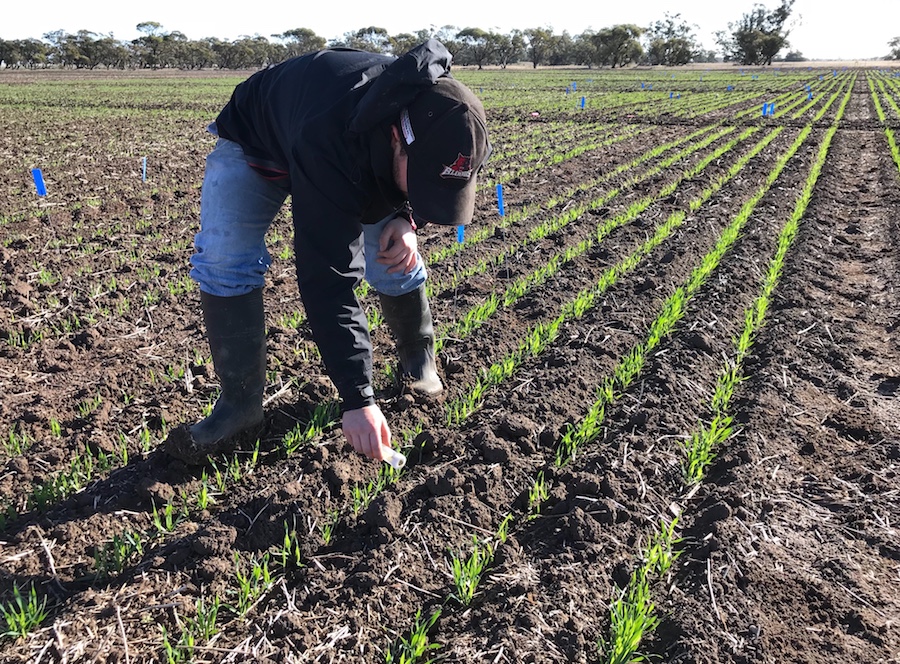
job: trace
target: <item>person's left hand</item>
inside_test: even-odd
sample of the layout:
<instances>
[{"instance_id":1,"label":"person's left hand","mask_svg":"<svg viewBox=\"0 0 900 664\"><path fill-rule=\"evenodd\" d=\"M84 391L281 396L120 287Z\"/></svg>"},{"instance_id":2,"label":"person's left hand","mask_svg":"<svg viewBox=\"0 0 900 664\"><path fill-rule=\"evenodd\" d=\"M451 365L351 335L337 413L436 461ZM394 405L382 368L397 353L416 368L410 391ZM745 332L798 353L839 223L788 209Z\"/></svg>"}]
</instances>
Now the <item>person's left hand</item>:
<instances>
[{"instance_id":1,"label":"person's left hand","mask_svg":"<svg viewBox=\"0 0 900 664\"><path fill-rule=\"evenodd\" d=\"M390 266L387 272L392 273L402 272L407 275L415 268L417 256L417 240L416 235L408 220L401 217L396 217L387 223L383 229L379 239L379 251L377 255L377 263Z\"/></svg>"}]
</instances>

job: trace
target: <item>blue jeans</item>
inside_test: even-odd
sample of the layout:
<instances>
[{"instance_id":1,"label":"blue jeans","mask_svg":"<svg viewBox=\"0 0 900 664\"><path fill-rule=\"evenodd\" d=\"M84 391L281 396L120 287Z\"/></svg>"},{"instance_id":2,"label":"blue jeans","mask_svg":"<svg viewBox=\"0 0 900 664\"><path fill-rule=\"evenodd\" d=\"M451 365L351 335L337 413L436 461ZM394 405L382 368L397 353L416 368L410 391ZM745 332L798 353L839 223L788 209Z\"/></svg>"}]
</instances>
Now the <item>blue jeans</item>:
<instances>
[{"instance_id":1,"label":"blue jeans","mask_svg":"<svg viewBox=\"0 0 900 664\"><path fill-rule=\"evenodd\" d=\"M264 178L249 166L239 145L227 139L219 138L214 150L208 155L201 195L200 231L195 236L195 252L190 261L192 267L190 274L202 291L215 296L238 296L263 287L266 273L272 261L265 244L265 235L290 192L285 186ZM398 296L413 291L425 282L426 272L421 256L417 254L416 267L408 274L387 272L387 267L376 262L381 230L396 215L392 214L376 224L362 226L366 259L365 278L376 291L391 296ZM213 124L209 131L216 133Z\"/></svg>"}]
</instances>

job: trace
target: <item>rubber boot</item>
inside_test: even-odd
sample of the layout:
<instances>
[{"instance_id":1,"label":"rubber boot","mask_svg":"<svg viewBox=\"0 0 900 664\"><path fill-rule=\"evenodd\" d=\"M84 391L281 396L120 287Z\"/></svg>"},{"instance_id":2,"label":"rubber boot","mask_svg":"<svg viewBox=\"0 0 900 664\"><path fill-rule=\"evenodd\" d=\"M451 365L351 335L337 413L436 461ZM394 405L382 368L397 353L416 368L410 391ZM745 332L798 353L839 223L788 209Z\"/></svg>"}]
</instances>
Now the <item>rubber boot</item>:
<instances>
[{"instance_id":1,"label":"rubber boot","mask_svg":"<svg viewBox=\"0 0 900 664\"><path fill-rule=\"evenodd\" d=\"M433 321L423 284L415 291L396 297L379 294L384 317L395 338L402 372L413 379L409 389L416 393L433 397L442 391L443 387L437 372L435 357Z\"/></svg>"},{"instance_id":2,"label":"rubber boot","mask_svg":"<svg viewBox=\"0 0 900 664\"><path fill-rule=\"evenodd\" d=\"M201 421L191 426L183 425L172 431L165 442L165 451L171 456L191 465L199 465L205 462L208 455L223 452L236 446L245 436L258 434L263 425L263 411L262 402L265 385L266 351L265 325L262 290L258 289L245 295L234 297L220 297L201 292L201 305L214 367L220 383L220 395L211 414Z\"/></svg>"}]
</instances>

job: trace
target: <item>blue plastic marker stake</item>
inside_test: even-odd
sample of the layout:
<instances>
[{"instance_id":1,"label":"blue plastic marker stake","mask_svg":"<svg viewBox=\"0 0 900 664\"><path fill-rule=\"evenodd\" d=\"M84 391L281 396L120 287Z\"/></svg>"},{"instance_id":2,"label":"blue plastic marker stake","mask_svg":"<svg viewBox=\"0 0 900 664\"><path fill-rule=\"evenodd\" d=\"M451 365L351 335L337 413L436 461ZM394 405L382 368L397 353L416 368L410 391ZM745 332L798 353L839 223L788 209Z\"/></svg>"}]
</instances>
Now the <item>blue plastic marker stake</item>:
<instances>
[{"instance_id":1,"label":"blue plastic marker stake","mask_svg":"<svg viewBox=\"0 0 900 664\"><path fill-rule=\"evenodd\" d=\"M645 86L644 82L641 82L641 89L644 89L645 87Z\"/></svg>"},{"instance_id":2,"label":"blue plastic marker stake","mask_svg":"<svg viewBox=\"0 0 900 664\"><path fill-rule=\"evenodd\" d=\"M32 174L36 189L37 194L39 197L43 197L47 195L47 192L41 169L37 168L32 169Z\"/></svg>"},{"instance_id":3,"label":"blue plastic marker stake","mask_svg":"<svg viewBox=\"0 0 900 664\"><path fill-rule=\"evenodd\" d=\"M580 104L580 108L583 109L585 108L586 99L583 95L581 98Z\"/></svg>"},{"instance_id":4,"label":"blue plastic marker stake","mask_svg":"<svg viewBox=\"0 0 900 664\"><path fill-rule=\"evenodd\" d=\"M673 91L672 93L671 91L670 94L669 98L672 99L674 95Z\"/></svg>"},{"instance_id":5,"label":"blue plastic marker stake","mask_svg":"<svg viewBox=\"0 0 900 664\"><path fill-rule=\"evenodd\" d=\"M728 87L727 85L727 91L731 91L733 90L733 86L729 85Z\"/></svg>"},{"instance_id":6,"label":"blue plastic marker stake","mask_svg":"<svg viewBox=\"0 0 900 664\"><path fill-rule=\"evenodd\" d=\"M147 157L145 156L142 160L142 182L146 182Z\"/></svg>"},{"instance_id":7,"label":"blue plastic marker stake","mask_svg":"<svg viewBox=\"0 0 900 664\"><path fill-rule=\"evenodd\" d=\"M767 114L768 108L768 104L764 102L762 106L762 117L765 117Z\"/></svg>"},{"instance_id":8,"label":"blue plastic marker stake","mask_svg":"<svg viewBox=\"0 0 900 664\"><path fill-rule=\"evenodd\" d=\"M461 244L464 242L465 231L465 227L463 225L459 225L458 227L457 225L457 242Z\"/></svg>"},{"instance_id":9,"label":"blue plastic marker stake","mask_svg":"<svg viewBox=\"0 0 900 664\"><path fill-rule=\"evenodd\" d=\"M808 95L808 100L812 100L813 99L813 95L812 92L809 92Z\"/></svg>"},{"instance_id":10,"label":"blue plastic marker stake","mask_svg":"<svg viewBox=\"0 0 900 664\"><path fill-rule=\"evenodd\" d=\"M573 91L577 91L577 86L576 82L573 81L571 85Z\"/></svg>"},{"instance_id":11,"label":"blue plastic marker stake","mask_svg":"<svg viewBox=\"0 0 900 664\"><path fill-rule=\"evenodd\" d=\"M499 214L501 217L505 216L505 208L504 204L502 184L498 183L496 186L496 190L498 207Z\"/></svg>"}]
</instances>

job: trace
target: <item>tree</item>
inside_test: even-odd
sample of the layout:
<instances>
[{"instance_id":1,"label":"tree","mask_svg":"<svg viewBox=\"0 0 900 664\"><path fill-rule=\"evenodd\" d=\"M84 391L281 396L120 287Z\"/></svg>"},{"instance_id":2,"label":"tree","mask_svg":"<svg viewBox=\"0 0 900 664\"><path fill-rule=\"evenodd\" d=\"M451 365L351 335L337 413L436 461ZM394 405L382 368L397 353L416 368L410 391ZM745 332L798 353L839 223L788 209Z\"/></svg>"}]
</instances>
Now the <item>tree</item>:
<instances>
[{"instance_id":1,"label":"tree","mask_svg":"<svg viewBox=\"0 0 900 664\"><path fill-rule=\"evenodd\" d=\"M92 69L104 64L108 68L116 64L125 52L119 43L111 36L97 38L96 33L81 30L75 35L74 44L80 54L76 66Z\"/></svg>"},{"instance_id":2,"label":"tree","mask_svg":"<svg viewBox=\"0 0 900 664\"><path fill-rule=\"evenodd\" d=\"M788 40L789 29L785 27L795 0L781 0L781 5L770 12L762 4L755 4L750 12L743 15L741 19L728 25L728 32L720 31L716 33L716 41L723 48L725 61L734 61L746 65L769 65L781 49L789 45Z\"/></svg>"},{"instance_id":3,"label":"tree","mask_svg":"<svg viewBox=\"0 0 900 664\"><path fill-rule=\"evenodd\" d=\"M573 51L573 63L587 66L591 68L596 65L600 64L596 45L593 39L596 33L591 30L586 30L574 38Z\"/></svg>"},{"instance_id":4,"label":"tree","mask_svg":"<svg viewBox=\"0 0 900 664\"><path fill-rule=\"evenodd\" d=\"M501 67L505 69L509 63L517 62L523 58L525 50L525 39L521 31L517 30L513 30L509 35L499 35L500 41L498 45L497 60Z\"/></svg>"},{"instance_id":5,"label":"tree","mask_svg":"<svg viewBox=\"0 0 900 664\"><path fill-rule=\"evenodd\" d=\"M313 30L306 28L296 28L272 36L283 41L286 46L285 58L293 57L317 51L326 47L326 40L322 37L318 36Z\"/></svg>"},{"instance_id":6,"label":"tree","mask_svg":"<svg viewBox=\"0 0 900 664\"><path fill-rule=\"evenodd\" d=\"M160 23L153 21L147 21L136 24L136 29L144 35L132 41L135 53L138 58L140 67L159 68L161 59L160 52L162 46L163 36L158 34L162 28Z\"/></svg>"},{"instance_id":7,"label":"tree","mask_svg":"<svg viewBox=\"0 0 900 664\"><path fill-rule=\"evenodd\" d=\"M62 30L55 30L44 34L43 39L49 42L48 57L50 62L63 67L76 66L80 58L80 53L76 41L76 36L68 33Z\"/></svg>"},{"instance_id":8,"label":"tree","mask_svg":"<svg viewBox=\"0 0 900 664\"><path fill-rule=\"evenodd\" d=\"M576 52L575 43L569 32L565 31L560 35L553 35L551 39L546 60L549 65L569 65L575 63L576 59Z\"/></svg>"},{"instance_id":9,"label":"tree","mask_svg":"<svg viewBox=\"0 0 900 664\"><path fill-rule=\"evenodd\" d=\"M20 65L28 68L33 69L39 66L45 66L48 61L49 55L49 48L45 43L37 39L30 38L23 40L17 40L14 42L16 51L18 52Z\"/></svg>"},{"instance_id":10,"label":"tree","mask_svg":"<svg viewBox=\"0 0 900 664\"><path fill-rule=\"evenodd\" d=\"M642 28L632 24L619 24L599 31L593 35L592 40L595 44L597 64L607 64L613 68L623 66L628 63L637 61L642 54L643 50L638 40L643 32Z\"/></svg>"},{"instance_id":11,"label":"tree","mask_svg":"<svg viewBox=\"0 0 900 664\"><path fill-rule=\"evenodd\" d=\"M186 44L183 53L183 58L179 66L189 69L201 69L212 66L216 62L216 58L210 38L198 41L191 41Z\"/></svg>"},{"instance_id":12,"label":"tree","mask_svg":"<svg viewBox=\"0 0 900 664\"><path fill-rule=\"evenodd\" d=\"M455 54L463 51L463 45L456 39L455 35L459 32L461 28L447 24L436 30L431 25L431 36L435 39L443 43L450 53Z\"/></svg>"},{"instance_id":13,"label":"tree","mask_svg":"<svg viewBox=\"0 0 900 664\"><path fill-rule=\"evenodd\" d=\"M552 45L553 34L552 29L542 28L525 29L522 34L524 35L527 45L527 55L530 59L534 68L537 68L539 64L543 63Z\"/></svg>"},{"instance_id":14,"label":"tree","mask_svg":"<svg viewBox=\"0 0 900 664\"><path fill-rule=\"evenodd\" d=\"M408 52L408 51L429 39L431 35L428 30L420 29L415 34L409 33L401 33L390 38L391 44L392 54L398 57Z\"/></svg>"},{"instance_id":15,"label":"tree","mask_svg":"<svg viewBox=\"0 0 900 664\"><path fill-rule=\"evenodd\" d=\"M890 59L900 60L900 36L894 38L890 41L888 45L892 49L890 53L887 57Z\"/></svg>"},{"instance_id":16,"label":"tree","mask_svg":"<svg viewBox=\"0 0 900 664\"><path fill-rule=\"evenodd\" d=\"M680 14L671 15L667 12L664 19L651 24L647 30L647 46L646 51L649 62L654 65L675 66L689 64L700 51L693 32L693 27L688 25L685 21L678 22Z\"/></svg>"},{"instance_id":17,"label":"tree","mask_svg":"<svg viewBox=\"0 0 900 664\"><path fill-rule=\"evenodd\" d=\"M479 28L467 28L457 33L456 38L463 46L459 56L460 64L476 64L479 70L485 65L493 62L500 47L500 36L495 33L485 31Z\"/></svg>"},{"instance_id":18,"label":"tree","mask_svg":"<svg viewBox=\"0 0 900 664\"><path fill-rule=\"evenodd\" d=\"M335 41L330 45L352 48L377 53L382 53L387 54L391 52L391 41L388 31L384 28L373 26L358 29L356 32L346 32L342 39Z\"/></svg>"}]
</instances>

